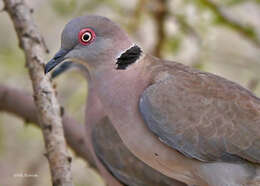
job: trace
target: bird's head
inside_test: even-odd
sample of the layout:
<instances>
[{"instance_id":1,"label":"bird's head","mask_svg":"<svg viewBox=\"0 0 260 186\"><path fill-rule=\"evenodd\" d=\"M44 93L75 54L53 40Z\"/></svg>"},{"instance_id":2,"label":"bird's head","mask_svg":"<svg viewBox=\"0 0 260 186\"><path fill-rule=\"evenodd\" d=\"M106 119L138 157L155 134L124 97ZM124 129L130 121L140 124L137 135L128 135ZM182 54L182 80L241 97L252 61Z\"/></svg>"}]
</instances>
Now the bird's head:
<instances>
[{"instance_id":1,"label":"bird's head","mask_svg":"<svg viewBox=\"0 0 260 186\"><path fill-rule=\"evenodd\" d=\"M86 67L90 72L95 71L102 68L125 69L130 61L138 59L141 53L141 49L132 43L125 31L122 30L118 25L111 21L107 18L99 16L89 15L84 16L78 17L73 19L67 24L62 32L61 39L61 48L50 61L46 64L45 69L45 73L47 73L53 69L54 67L63 62L68 60L74 62L79 63Z\"/></svg>"}]
</instances>

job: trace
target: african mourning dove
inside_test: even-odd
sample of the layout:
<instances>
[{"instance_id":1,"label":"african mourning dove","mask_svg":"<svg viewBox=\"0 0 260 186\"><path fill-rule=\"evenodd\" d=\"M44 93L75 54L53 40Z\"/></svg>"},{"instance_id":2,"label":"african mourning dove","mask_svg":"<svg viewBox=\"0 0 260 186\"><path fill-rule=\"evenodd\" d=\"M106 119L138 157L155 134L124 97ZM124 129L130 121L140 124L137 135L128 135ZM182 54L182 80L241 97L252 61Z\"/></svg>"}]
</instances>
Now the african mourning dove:
<instances>
[{"instance_id":1,"label":"african mourning dove","mask_svg":"<svg viewBox=\"0 0 260 186\"><path fill-rule=\"evenodd\" d=\"M239 186L246 185L251 186L260 185L260 100L249 91L237 84L215 75L199 71L175 62L160 59L144 53L140 46L136 45L125 32L116 24L105 17L90 15L86 15L71 20L65 27L62 33L61 48L51 61L49 61L45 68L46 73L65 60L69 59L86 67L93 86L96 92L92 93L98 102L98 106L89 104L89 109L94 106L95 112L104 112L108 117L127 148L138 158L156 170L170 177L189 184L205 186Z\"/></svg>"}]
</instances>

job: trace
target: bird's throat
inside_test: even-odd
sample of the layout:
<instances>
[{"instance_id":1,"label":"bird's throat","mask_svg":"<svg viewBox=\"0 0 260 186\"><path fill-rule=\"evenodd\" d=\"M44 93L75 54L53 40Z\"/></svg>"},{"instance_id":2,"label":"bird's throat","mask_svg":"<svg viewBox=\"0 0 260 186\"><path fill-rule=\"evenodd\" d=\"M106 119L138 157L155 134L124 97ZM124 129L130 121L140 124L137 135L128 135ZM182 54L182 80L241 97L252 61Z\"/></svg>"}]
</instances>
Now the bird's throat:
<instances>
[{"instance_id":1,"label":"bird's throat","mask_svg":"<svg viewBox=\"0 0 260 186\"><path fill-rule=\"evenodd\" d=\"M116 69L119 70L124 70L130 65L136 62L140 57L142 53L142 51L140 47L136 45L132 46L132 47L128 49L120 55L117 59L116 65L117 65Z\"/></svg>"}]
</instances>

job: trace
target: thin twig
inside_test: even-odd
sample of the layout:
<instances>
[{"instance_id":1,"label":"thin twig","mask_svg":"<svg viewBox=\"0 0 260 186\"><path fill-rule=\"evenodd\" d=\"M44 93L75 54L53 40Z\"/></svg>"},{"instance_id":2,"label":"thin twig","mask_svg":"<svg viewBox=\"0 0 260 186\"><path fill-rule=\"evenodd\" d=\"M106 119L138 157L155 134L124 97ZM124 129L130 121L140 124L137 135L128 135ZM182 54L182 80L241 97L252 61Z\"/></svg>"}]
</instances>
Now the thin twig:
<instances>
[{"instance_id":1,"label":"thin twig","mask_svg":"<svg viewBox=\"0 0 260 186\"><path fill-rule=\"evenodd\" d=\"M154 47L153 54L158 57L162 57L163 46L166 40L166 31L165 26L166 18L168 13L167 0L155 0L154 3L155 3L154 10L152 10L153 16L154 16L156 31L156 36L157 40L155 45Z\"/></svg>"},{"instance_id":2,"label":"thin twig","mask_svg":"<svg viewBox=\"0 0 260 186\"><path fill-rule=\"evenodd\" d=\"M52 178L52 182L54 186L72 186L71 165L71 158L68 154L64 137L61 115L61 110L55 95L54 90L50 82L49 77L44 75L44 64L43 57L46 53L46 49L44 47L43 39L37 29L32 18L30 9L23 0L4 0L6 10L12 20L19 40L19 44L22 50L24 50L26 61L26 65L29 70L30 78L31 78L34 92L34 99L44 138L46 151L46 155L48 159Z\"/></svg>"}]
</instances>

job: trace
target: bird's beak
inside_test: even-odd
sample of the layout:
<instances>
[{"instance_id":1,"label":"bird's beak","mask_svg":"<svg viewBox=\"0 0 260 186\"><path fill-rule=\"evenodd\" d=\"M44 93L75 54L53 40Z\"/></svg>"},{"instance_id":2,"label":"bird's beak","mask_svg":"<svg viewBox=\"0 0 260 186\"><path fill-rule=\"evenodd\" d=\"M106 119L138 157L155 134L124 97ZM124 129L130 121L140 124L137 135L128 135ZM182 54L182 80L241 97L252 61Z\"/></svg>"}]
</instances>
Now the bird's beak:
<instances>
[{"instance_id":1,"label":"bird's beak","mask_svg":"<svg viewBox=\"0 0 260 186\"><path fill-rule=\"evenodd\" d=\"M51 76L52 79L56 78L58 76L66 71L71 68L73 64L72 61L66 61L64 62L55 69L52 71Z\"/></svg>"},{"instance_id":2,"label":"bird's beak","mask_svg":"<svg viewBox=\"0 0 260 186\"><path fill-rule=\"evenodd\" d=\"M65 57L66 55L69 51L70 50L60 49L55 55L45 66L45 74L46 74L54 68L60 63L65 60Z\"/></svg>"}]
</instances>

